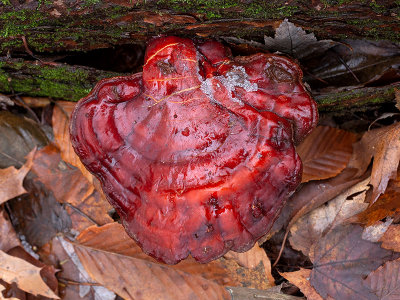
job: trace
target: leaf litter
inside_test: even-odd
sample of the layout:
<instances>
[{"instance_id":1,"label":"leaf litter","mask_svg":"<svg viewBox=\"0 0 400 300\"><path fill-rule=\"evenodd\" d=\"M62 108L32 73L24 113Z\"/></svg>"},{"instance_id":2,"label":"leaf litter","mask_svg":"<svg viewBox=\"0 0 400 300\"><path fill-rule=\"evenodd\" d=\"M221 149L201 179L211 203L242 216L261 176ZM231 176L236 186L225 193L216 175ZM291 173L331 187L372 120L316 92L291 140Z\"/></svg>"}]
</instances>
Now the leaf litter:
<instances>
[{"instance_id":1,"label":"leaf litter","mask_svg":"<svg viewBox=\"0 0 400 300\"><path fill-rule=\"evenodd\" d=\"M51 294L51 289L44 283L40 268L29 262L31 258L21 255L22 259L9 254L20 248L21 235L16 234L7 218L10 209L9 200L25 191L27 185L22 183L31 167L36 177L62 206L72 221L72 230L58 229L39 243L40 237L32 234L34 248L43 262L58 269L57 278L60 284L60 296L64 299L114 299L116 295L131 299L163 298L186 299L191 296L195 298L236 299L237 295L255 295L255 291L266 292L280 280L279 268L271 268L268 250L257 246L245 253L227 253L224 257L205 265L198 264L190 258L175 266L165 266L144 255L139 248L126 234L122 227L109 216L110 208L92 175L83 168L70 146L68 127L69 115L75 104L68 102L57 102L53 110L52 124L56 144L39 149L48 142L40 130L27 134L38 137L25 148L22 158L14 159L13 169L3 169L0 178L9 189L2 189L4 206L0 220L1 237L7 236L8 241L0 240L4 265L11 264L17 259L29 264L29 269L36 274L33 282L40 284L26 287L24 273L8 277L6 271L0 274L10 281L19 282L18 288L33 294ZM290 283L292 289L297 289L310 299L391 299L399 292L398 277L400 244L398 192L399 180L398 174L399 152L399 122L388 126L367 131L357 143L359 135L333 127L322 126L299 147L304 163L303 185L290 199L265 240L282 231L290 233L288 247L300 250L303 256L311 260L312 265L299 264L292 267L293 272L280 272ZM346 47L378 56L380 44L355 43L350 41L348 45L327 40L319 41L312 35L285 19L277 29L274 37L265 37L264 44L240 39L225 38L230 43L246 43L258 49L283 52L305 62L320 54ZM367 68L361 65L354 69L360 85L378 82L381 76L361 77L360 71ZM387 65L382 66L384 73L391 72L393 63L391 46L387 45L385 55L390 58ZM23 157L36 146L40 147L34 156L21 169ZM12 135L1 130L0 134L8 137L6 144L13 141ZM12 189L8 183L9 176L18 183ZM5 146L0 152L12 157ZM348 69L341 63L341 72L349 73ZM353 67L344 58L347 67ZM36 125L28 121L33 129ZM282 293L282 288L274 292Z\"/></svg>"},{"instance_id":2,"label":"leaf litter","mask_svg":"<svg viewBox=\"0 0 400 300\"><path fill-rule=\"evenodd\" d=\"M168 267L193 275L200 276L208 280L211 280L223 286L244 286L261 289L265 289L274 286L274 281L271 274L269 259L263 250L256 246L248 252L227 254L228 256L206 264L200 264L190 257L178 264ZM140 248L126 233L121 224L115 223L110 223L100 227L94 226L89 227L78 236L76 240L79 244L88 248L95 249L102 251L111 255L118 254L127 257L135 258L148 261L157 264L161 264L143 253Z\"/></svg>"}]
</instances>

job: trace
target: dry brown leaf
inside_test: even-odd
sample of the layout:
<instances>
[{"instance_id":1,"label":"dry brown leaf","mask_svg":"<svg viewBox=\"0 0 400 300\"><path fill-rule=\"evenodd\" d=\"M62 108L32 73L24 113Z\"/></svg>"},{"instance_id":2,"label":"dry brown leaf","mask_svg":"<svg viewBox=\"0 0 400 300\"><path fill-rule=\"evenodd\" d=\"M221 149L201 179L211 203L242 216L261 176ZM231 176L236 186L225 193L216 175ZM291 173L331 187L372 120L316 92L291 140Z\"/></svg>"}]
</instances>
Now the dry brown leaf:
<instances>
[{"instance_id":1,"label":"dry brown leaf","mask_svg":"<svg viewBox=\"0 0 400 300\"><path fill-rule=\"evenodd\" d=\"M124 229L122 225L116 222L112 222L114 223L109 223L102 226L93 226L89 227L82 232L80 234L77 238L77 240L80 244L84 246L101 250L122 255L127 256L143 259L156 263L157 261L144 253L134 240L130 238Z\"/></svg>"},{"instance_id":2,"label":"dry brown leaf","mask_svg":"<svg viewBox=\"0 0 400 300\"><path fill-rule=\"evenodd\" d=\"M385 192L376 201L363 212L358 215L356 219L357 222L370 226L374 225L377 222L388 217L393 217L400 212L400 171L398 171L396 180L390 180Z\"/></svg>"},{"instance_id":3,"label":"dry brown leaf","mask_svg":"<svg viewBox=\"0 0 400 300\"><path fill-rule=\"evenodd\" d=\"M304 295L310 300L324 300L311 285L309 279L310 278L311 270L300 268L300 270L299 271L291 272L280 273L280 275L299 288Z\"/></svg>"},{"instance_id":4,"label":"dry brown leaf","mask_svg":"<svg viewBox=\"0 0 400 300\"><path fill-rule=\"evenodd\" d=\"M395 299L400 299L400 259L395 260L387 262L376 270L369 274L365 281L365 285L369 287L378 297L378 299L386 300Z\"/></svg>"},{"instance_id":5,"label":"dry brown leaf","mask_svg":"<svg viewBox=\"0 0 400 300\"><path fill-rule=\"evenodd\" d=\"M90 276L86 271L80 260L77 255L73 244L67 241L63 238L59 236L58 240L62 249L67 256L69 261L71 261L73 266L76 271L75 276L77 276L77 282L81 283L79 286L79 298L82 298L84 296L89 296L91 291L94 295L94 299L100 299L105 300L110 299L114 300L116 296L113 292L103 287L98 283L90 277Z\"/></svg>"},{"instance_id":6,"label":"dry brown leaf","mask_svg":"<svg viewBox=\"0 0 400 300\"><path fill-rule=\"evenodd\" d=\"M17 246L21 245L20 241L8 217L8 216L4 210L0 210L0 250L6 252L11 249Z\"/></svg>"},{"instance_id":7,"label":"dry brown leaf","mask_svg":"<svg viewBox=\"0 0 400 300\"><path fill-rule=\"evenodd\" d=\"M55 140L57 145L60 150L62 159L66 162L78 168L90 183L93 183L93 175L84 167L79 158L75 153L72 147L70 139L69 130L69 120L76 103L68 101L57 101L55 106L53 110L52 121L53 129Z\"/></svg>"},{"instance_id":8,"label":"dry brown leaf","mask_svg":"<svg viewBox=\"0 0 400 300\"><path fill-rule=\"evenodd\" d=\"M22 195L15 198L7 203L7 207L9 210L13 221L19 234L24 235L26 241L31 245L39 248L51 240L56 234L64 232L69 232L72 225L70 217L64 208L55 198L52 192L47 189L37 178L33 178L33 176L29 176L24 182L24 186L28 193Z\"/></svg>"},{"instance_id":9,"label":"dry brown leaf","mask_svg":"<svg viewBox=\"0 0 400 300\"><path fill-rule=\"evenodd\" d=\"M11 112L2 110L0 114L0 168L6 168L12 166L20 168L25 161L27 156L35 147L39 148L48 144L48 140L45 134L38 124L32 120L12 113Z\"/></svg>"},{"instance_id":10,"label":"dry brown leaf","mask_svg":"<svg viewBox=\"0 0 400 300\"><path fill-rule=\"evenodd\" d=\"M313 33L308 33L302 28L288 21L288 19L284 19L276 29L274 38L264 36L264 42L267 49L272 52L279 51L287 54L298 59L304 59L312 55L314 56L324 52L336 44L333 40L318 40Z\"/></svg>"},{"instance_id":11,"label":"dry brown leaf","mask_svg":"<svg viewBox=\"0 0 400 300\"><path fill-rule=\"evenodd\" d=\"M36 295L41 295L49 298L56 299L60 299L46 284L43 280L40 275L41 268L35 266L21 259L7 254L0 250L0 278L9 284L14 283L22 290L31 294Z\"/></svg>"},{"instance_id":12,"label":"dry brown leaf","mask_svg":"<svg viewBox=\"0 0 400 300\"><path fill-rule=\"evenodd\" d=\"M102 225L113 221L108 212L112 207L93 186L82 174L77 168L71 167L61 160L60 153L56 147L50 145L43 148L36 153L32 167L32 171L37 175L39 179L54 195L59 202L69 204L66 208L71 218L73 228L79 232L93 224Z\"/></svg>"},{"instance_id":13,"label":"dry brown leaf","mask_svg":"<svg viewBox=\"0 0 400 300\"><path fill-rule=\"evenodd\" d=\"M80 245L75 245L74 248L80 260L92 279L111 290L120 296L126 299L172 299L176 300L183 299L230 299L228 291L222 286L212 281L205 279L201 276L193 275L162 265L139 259L97 250Z\"/></svg>"},{"instance_id":14,"label":"dry brown leaf","mask_svg":"<svg viewBox=\"0 0 400 300\"><path fill-rule=\"evenodd\" d=\"M29 263L41 269L40 274L43 280L50 289L58 295L58 281L55 274L58 270L52 265L47 265L32 256L21 246L17 246L10 250L7 254L21 259L28 263ZM16 285L11 285L10 289L16 292L15 295L22 292L22 291L18 289ZM7 292L11 295L14 293Z\"/></svg>"},{"instance_id":15,"label":"dry brown leaf","mask_svg":"<svg viewBox=\"0 0 400 300\"><path fill-rule=\"evenodd\" d=\"M382 237L381 236L380 242L382 242L382 248L389 249L395 251L400 252L400 224L391 224L388 229Z\"/></svg>"},{"instance_id":16,"label":"dry brown leaf","mask_svg":"<svg viewBox=\"0 0 400 300\"><path fill-rule=\"evenodd\" d=\"M319 294L325 299L329 296L335 299L377 299L375 294L368 288L364 284L364 279L374 270L387 261L396 258L392 251L381 248L379 244L366 241L362 239L362 227L355 225L347 225L345 226L338 226L324 236L315 244L310 252L310 258L314 266L311 272L310 278L310 282Z\"/></svg>"},{"instance_id":17,"label":"dry brown leaf","mask_svg":"<svg viewBox=\"0 0 400 300\"><path fill-rule=\"evenodd\" d=\"M354 145L354 150L352 158L349 163L349 167L354 167L358 169L358 175L363 174L367 168L373 156L374 158L370 183L373 187L372 193L367 196L367 202L374 203L380 195L384 193L390 179L395 179L400 159L400 122L387 127L376 129L366 132L360 141Z\"/></svg>"},{"instance_id":18,"label":"dry brown leaf","mask_svg":"<svg viewBox=\"0 0 400 300\"><path fill-rule=\"evenodd\" d=\"M252 289L241 287L227 287L227 289L230 293L233 300L252 300L256 299L277 300L304 300L304 297L299 297L286 294L280 291L280 290L276 292L274 288L263 290Z\"/></svg>"},{"instance_id":19,"label":"dry brown leaf","mask_svg":"<svg viewBox=\"0 0 400 300\"><path fill-rule=\"evenodd\" d=\"M64 299L72 299L91 300L95 299L102 300L115 300L115 294L93 281L87 273L76 255L73 245L61 236L58 236L53 238L51 242L47 244L39 250L40 257L48 264L59 265L61 270L57 274L61 286L63 286L62 293Z\"/></svg>"},{"instance_id":20,"label":"dry brown leaf","mask_svg":"<svg viewBox=\"0 0 400 300\"><path fill-rule=\"evenodd\" d=\"M369 189L368 184L370 179L368 178L363 181L355 185L331 200L327 203L313 210L299 219L290 229L291 236L289 239L290 243L294 249L301 251L308 257L311 246L318 241L325 232L341 224L345 220L351 217L367 208L368 204L364 202L366 191ZM348 199L350 195L360 193L351 199Z\"/></svg>"},{"instance_id":21,"label":"dry brown leaf","mask_svg":"<svg viewBox=\"0 0 400 300\"><path fill-rule=\"evenodd\" d=\"M297 147L297 151L301 158L303 163L303 173L302 182L307 182L311 180L316 180L327 179L335 176L341 172L347 165L351 157L353 149L352 148L353 143L357 140L357 135L353 133L338 129L326 126L319 126Z\"/></svg>"},{"instance_id":22,"label":"dry brown leaf","mask_svg":"<svg viewBox=\"0 0 400 300\"><path fill-rule=\"evenodd\" d=\"M51 102L51 100L47 97L38 97L22 96L21 98L26 105L30 107L35 107L35 108L39 107L42 108L50 104Z\"/></svg>"},{"instance_id":23,"label":"dry brown leaf","mask_svg":"<svg viewBox=\"0 0 400 300\"><path fill-rule=\"evenodd\" d=\"M16 169L16 168L12 166L5 169L0 169L0 187L1 185L0 194L0 205L8 200L20 195L26 193L26 191L23 186L23 181L26 175L32 167L32 160L34 156L36 150L34 149L27 155L27 159L24 165L20 169Z\"/></svg>"},{"instance_id":24,"label":"dry brown leaf","mask_svg":"<svg viewBox=\"0 0 400 300\"><path fill-rule=\"evenodd\" d=\"M252 269L241 267L233 260L221 259L205 264L197 263L193 258L189 257L176 265L168 266L171 268L182 271L189 274L201 276L206 279L211 280L223 286L243 286L261 289L268 289L274 282L269 280L268 274L265 270L265 265L258 263ZM154 263L158 263L156 260L143 253L139 246L127 235L121 224L117 223L110 223L100 227L92 226L83 231L77 238L78 242L86 247L130 257L142 259Z\"/></svg>"},{"instance_id":25,"label":"dry brown leaf","mask_svg":"<svg viewBox=\"0 0 400 300\"><path fill-rule=\"evenodd\" d=\"M367 173L362 177L355 177L357 170L353 168L347 168L338 175L332 178L326 180L314 181L309 182L303 185L300 190L295 193L288 201L284 207L269 233L260 240L259 243L263 243L275 233L279 231L283 228L285 228L287 233L293 224L304 215L327 202L357 183L365 179L368 175Z\"/></svg>"},{"instance_id":26,"label":"dry brown leaf","mask_svg":"<svg viewBox=\"0 0 400 300\"><path fill-rule=\"evenodd\" d=\"M241 253L230 251L224 255L225 258L234 260L241 266L251 269L253 269L257 267L261 264L263 267L265 275L265 279L268 281L270 286L274 286L275 279L273 277L271 273L271 263L264 249L263 249L256 243L253 248L246 252Z\"/></svg>"}]
</instances>

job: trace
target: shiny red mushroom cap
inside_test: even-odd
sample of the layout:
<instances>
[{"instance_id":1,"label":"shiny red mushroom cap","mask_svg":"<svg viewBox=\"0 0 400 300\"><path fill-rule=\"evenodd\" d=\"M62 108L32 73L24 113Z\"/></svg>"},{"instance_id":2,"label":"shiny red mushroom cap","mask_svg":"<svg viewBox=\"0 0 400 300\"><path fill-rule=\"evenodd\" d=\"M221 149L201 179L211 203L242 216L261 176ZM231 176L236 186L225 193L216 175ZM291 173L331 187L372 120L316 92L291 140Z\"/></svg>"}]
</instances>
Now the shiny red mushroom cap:
<instances>
[{"instance_id":1,"label":"shiny red mushroom cap","mask_svg":"<svg viewBox=\"0 0 400 300\"><path fill-rule=\"evenodd\" d=\"M302 165L293 145L305 137L315 126L318 118L316 105L302 84L302 72L295 63L286 58L270 54L261 54L233 58L229 49L215 41L199 42L177 37L161 37L151 41L147 49L143 72L130 76L101 80L88 96L79 101L72 116L70 130L73 147L85 166L101 181L104 192L121 217L126 231L142 248L144 252L165 263L174 264L190 255L201 262L208 262L221 256L229 250L246 251L261 237L268 232L288 197L293 193L301 179Z\"/></svg>"}]
</instances>

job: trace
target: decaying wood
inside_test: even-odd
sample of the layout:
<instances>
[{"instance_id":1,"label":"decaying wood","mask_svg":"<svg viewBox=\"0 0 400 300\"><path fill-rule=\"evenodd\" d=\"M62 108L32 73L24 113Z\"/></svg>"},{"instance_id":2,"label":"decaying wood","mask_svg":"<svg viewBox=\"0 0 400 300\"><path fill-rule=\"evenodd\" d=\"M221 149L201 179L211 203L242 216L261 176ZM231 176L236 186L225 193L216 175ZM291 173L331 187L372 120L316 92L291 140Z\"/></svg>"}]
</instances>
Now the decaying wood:
<instances>
[{"instance_id":1,"label":"decaying wood","mask_svg":"<svg viewBox=\"0 0 400 300\"><path fill-rule=\"evenodd\" d=\"M376 1L269 1L257 0L253 1L241 0L212 1L195 0L191 1L181 0L151 0L131 1L127 0L91 1L74 1L70 0L52 1L24 1L8 0L0 2L0 53L5 54L9 51L26 51L22 37L24 37L32 52L82 51L121 44L131 44L147 40L151 36L161 34L176 34L190 36L232 36L259 39L266 35L272 35L283 19L287 18L296 25L312 31L320 39L366 38L371 39L386 39L394 41L400 40L399 25L399 3L390 0Z\"/></svg>"},{"instance_id":2,"label":"decaying wood","mask_svg":"<svg viewBox=\"0 0 400 300\"><path fill-rule=\"evenodd\" d=\"M399 3L390 0L378 1L272 1L258 0L254 1L240 0L212 1L194 0L164 0L126 1L120 0L98 1L75 1L71 0L51 1L24 1L9 0L0 2L0 93L39 96L75 101L86 95L99 79L120 74L83 67L49 62L59 55L129 44L143 44L151 37L160 34L173 34L192 37L233 37L262 42L264 36L273 36L276 29L284 19L288 19L297 26L314 33L318 39L341 40L347 38L400 41ZM339 93L316 95L320 111L336 113L345 110L363 110L386 103L394 102L395 91L399 83L378 88L360 88ZM25 57L17 60L13 57Z\"/></svg>"},{"instance_id":3,"label":"decaying wood","mask_svg":"<svg viewBox=\"0 0 400 300\"><path fill-rule=\"evenodd\" d=\"M46 63L38 61L25 61L21 59L0 59L0 91L9 94L21 94L32 96L45 96L57 99L76 101L88 94L89 92L100 79L122 75L124 74L98 70L93 68L78 66L71 66L66 64ZM395 103L395 91L400 89L400 82L382 87L368 87L353 89L346 91L321 94L315 96L320 112L328 112L333 113L363 111L379 106L385 103Z\"/></svg>"}]
</instances>

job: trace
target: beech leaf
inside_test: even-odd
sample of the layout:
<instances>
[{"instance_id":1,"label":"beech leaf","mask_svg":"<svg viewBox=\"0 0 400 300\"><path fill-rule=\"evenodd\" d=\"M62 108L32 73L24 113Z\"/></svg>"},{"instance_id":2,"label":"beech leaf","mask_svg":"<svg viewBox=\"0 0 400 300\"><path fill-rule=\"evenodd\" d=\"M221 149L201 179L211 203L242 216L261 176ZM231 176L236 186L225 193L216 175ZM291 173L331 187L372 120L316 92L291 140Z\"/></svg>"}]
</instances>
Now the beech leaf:
<instances>
[{"instance_id":1,"label":"beech leaf","mask_svg":"<svg viewBox=\"0 0 400 300\"><path fill-rule=\"evenodd\" d=\"M379 297L377 298L381 300L400 299L400 259L395 260L387 262L376 270L369 274L364 283Z\"/></svg>"},{"instance_id":2,"label":"beech leaf","mask_svg":"<svg viewBox=\"0 0 400 300\"><path fill-rule=\"evenodd\" d=\"M263 266L264 272L265 280L267 280L271 286L274 286L275 279L273 277L271 273L271 263L264 249L263 249L256 243L253 248L248 251L241 253L230 251L224 255L225 258L234 260L241 266L251 269L255 268L261 264Z\"/></svg>"},{"instance_id":3,"label":"beech leaf","mask_svg":"<svg viewBox=\"0 0 400 300\"><path fill-rule=\"evenodd\" d=\"M31 264L20 258L9 255L2 251L0 251L0 278L9 284L14 283L22 290L28 293L35 295L41 295L49 298L56 299L60 299L45 283L40 275L41 268L35 266Z\"/></svg>"},{"instance_id":4,"label":"beech leaf","mask_svg":"<svg viewBox=\"0 0 400 300\"><path fill-rule=\"evenodd\" d=\"M193 258L189 257L176 265L171 265L167 267L193 275L200 276L208 280L211 280L223 286L243 286L260 289L266 289L275 284L271 274L269 260L262 248L253 248L247 253L240 253L238 257L228 256L227 259L222 258L206 264L197 263ZM92 226L86 229L77 237L77 241L83 246L128 257L136 258L159 264L157 261L144 253L134 240L129 237L121 224L115 222L100 226Z\"/></svg>"},{"instance_id":5,"label":"beech leaf","mask_svg":"<svg viewBox=\"0 0 400 300\"><path fill-rule=\"evenodd\" d=\"M188 274L184 272L170 268L166 266L139 259L98 250L80 245L75 245L75 250L84 267L93 280L113 291L120 296L126 299L177 299L230 299L229 293L223 287L212 281L205 279L200 276Z\"/></svg>"},{"instance_id":6,"label":"beech leaf","mask_svg":"<svg viewBox=\"0 0 400 300\"><path fill-rule=\"evenodd\" d=\"M353 168L347 168L338 175L329 179L317 181L312 181L304 184L299 191L296 192L284 207L269 233L258 242L262 243L275 233L285 227L287 232L288 232L291 227L303 216L337 196L359 182L365 179L367 174L362 177L355 177L357 170Z\"/></svg>"},{"instance_id":7,"label":"beech leaf","mask_svg":"<svg viewBox=\"0 0 400 300\"><path fill-rule=\"evenodd\" d=\"M303 173L302 182L307 182L311 180L319 180L333 177L340 173L346 166L350 159L352 154L352 144L357 140L357 135L346 131L326 126L319 126L296 148L302 160L303 164Z\"/></svg>"},{"instance_id":8,"label":"beech leaf","mask_svg":"<svg viewBox=\"0 0 400 300\"><path fill-rule=\"evenodd\" d=\"M357 222L370 226L383 219L388 218L395 218L396 214L400 212L400 172L398 172L396 180L390 180L388 185L384 193L380 195L378 199L364 211L357 216Z\"/></svg>"}]
</instances>

